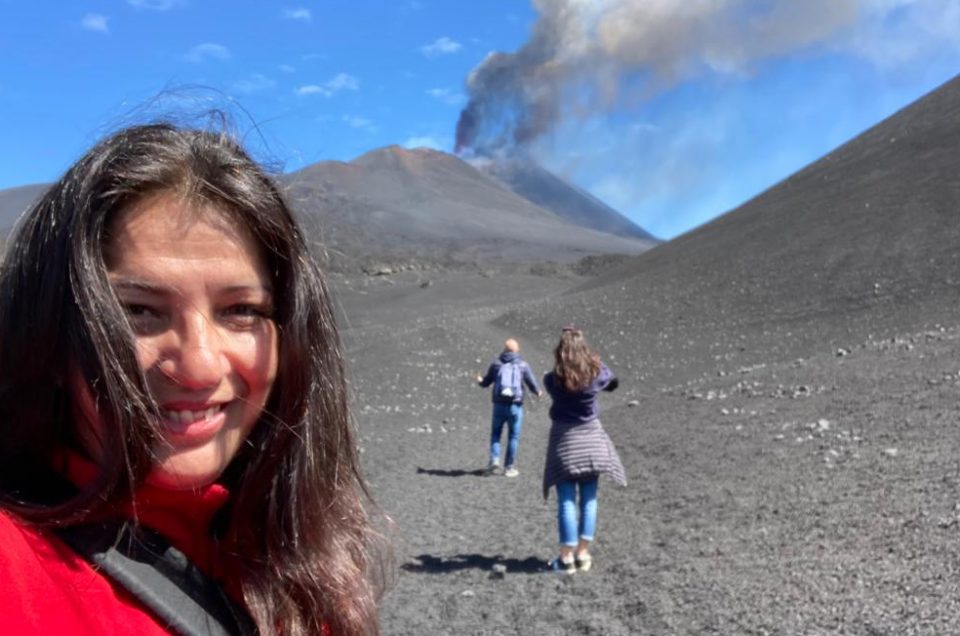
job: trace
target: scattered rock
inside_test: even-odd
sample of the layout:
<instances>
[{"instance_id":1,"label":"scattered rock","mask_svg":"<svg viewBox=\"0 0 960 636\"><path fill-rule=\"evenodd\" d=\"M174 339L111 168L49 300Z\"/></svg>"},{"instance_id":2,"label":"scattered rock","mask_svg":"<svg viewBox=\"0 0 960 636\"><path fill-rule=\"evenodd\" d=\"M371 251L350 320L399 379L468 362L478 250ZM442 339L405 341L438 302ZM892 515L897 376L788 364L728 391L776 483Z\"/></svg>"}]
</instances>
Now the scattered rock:
<instances>
[{"instance_id":1,"label":"scattered rock","mask_svg":"<svg viewBox=\"0 0 960 636\"><path fill-rule=\"evenodd\" d=\"M393 274L394 270L390 266L378 264L366 267L362 270L369 276L385 276Z\"/></svg>"}]
</instances>

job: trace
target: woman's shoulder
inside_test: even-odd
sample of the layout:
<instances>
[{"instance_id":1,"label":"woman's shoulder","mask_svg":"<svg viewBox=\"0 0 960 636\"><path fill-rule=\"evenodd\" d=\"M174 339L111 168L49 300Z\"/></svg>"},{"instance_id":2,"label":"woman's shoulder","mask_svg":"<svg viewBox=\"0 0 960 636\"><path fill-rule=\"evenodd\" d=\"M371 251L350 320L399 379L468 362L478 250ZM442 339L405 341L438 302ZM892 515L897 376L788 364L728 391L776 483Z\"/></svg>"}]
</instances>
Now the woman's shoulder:
<instances>
[{"instance_id":1,"label":"woman's shoulder","mask_svg":"<svg viewBox=\"0 0 960 636\"><path fill-rule=\"evenodd\" d=\"M53 609L50 601L62 595L62 591L57 589L57 582L60 571L66 568L69 555L57 555L58 547L56 540L45 531L21 521L10 512L0 509L0 589L4 590L0 597L0 611L3 615L5 625L15 624L19 630L46 627L51 619L45 616L46 612Z\"/></svg>"},{"instance_id":2,"label":"woman's shoulder","mask_svg":"<svg viewBox=\"0 0 960 636\"><path fill-rule=\"evenodd\" d=\"M85 565L81 558L71 551L48 531L31 525L17 518L10 512L0 509L0 589L11 590L11 586L16 590L26 593L32 589L38 592L57 577L59 570L76 571L77 567Z\"/></svg>"},{"instance_id":3,"label":"woman's shoulder","mask_svg":"<svg viewBox=\"0 0 960 636\"><path fill-rule=\"evenodd\" d=\"M138 602L116 589L84 560L48 531L31 525L0 509L0 591L0 613L5 633L137 633L141 636L167 633Z\"/></svg>"},{"instance_id":4,"label":"woman's shoulder","mask_svg":"<svg viewBox=\"0 0 960 636\"><path fill-rule=\"evenodd\" d=\"M31 526L15 517L12 513L0 508L0 563L8 564L10 560L19 558L31 552L40 544L45 543L45 533L39 529Z\"/></svg>"}]
</instances>

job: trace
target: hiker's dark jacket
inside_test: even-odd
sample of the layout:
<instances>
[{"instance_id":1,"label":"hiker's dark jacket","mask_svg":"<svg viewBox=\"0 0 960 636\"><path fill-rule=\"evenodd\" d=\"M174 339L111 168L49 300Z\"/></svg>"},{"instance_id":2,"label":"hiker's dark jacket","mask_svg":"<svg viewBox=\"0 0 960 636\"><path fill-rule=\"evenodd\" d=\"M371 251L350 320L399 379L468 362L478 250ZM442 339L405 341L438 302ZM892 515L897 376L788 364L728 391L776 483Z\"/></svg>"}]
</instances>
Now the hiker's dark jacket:
<instances>
[{"instance_id":1,"label":"hiker's dark jacket","mask_svg":"<svg viewBox=\"0 0 960 636\"><path fill-rule=\"evenodd\" d=\"M529 388L535 395L541 392L540 386L537 382L528 363L522 359L518 353L510 351L503 351L489 366L485 375L478 385L482 387L487 387L494 383L499 373L501 366L506 363L515 363L519 365L522 373L522 384ZM492 401L496 403L504 403L523 404L524 393L521 389L518 395L509 398L498 395L492 390Z\"/></svg>"}]
</instances>

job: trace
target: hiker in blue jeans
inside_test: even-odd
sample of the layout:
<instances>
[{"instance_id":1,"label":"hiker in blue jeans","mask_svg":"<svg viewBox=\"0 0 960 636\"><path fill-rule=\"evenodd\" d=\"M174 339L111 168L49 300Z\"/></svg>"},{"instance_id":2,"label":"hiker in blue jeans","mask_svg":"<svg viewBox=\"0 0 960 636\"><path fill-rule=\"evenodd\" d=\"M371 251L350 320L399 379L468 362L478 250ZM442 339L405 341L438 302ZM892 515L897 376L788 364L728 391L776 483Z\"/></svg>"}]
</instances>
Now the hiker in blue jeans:
<instances>
[{"instance_id":1,"label":"hiker in blue jeans","mask_svg":"<svg viewBox=\"0 0 960 636\"><path fill-rule=\"evenodd\" d=\"M586 341L581 330L570 326L564 328L555 351L555 368L544 376L544 385L552 400L549 416L552 422L544 470L543 493L546 500L552 485L556 488L558 505L557 520L560 554L553 563L554 568L569 574L590 571L593 560L589 549L596 535L598 479L604 473L622 486L626 485L625 472L617 451L599 420L598 394L602 391L614 391L619 381Z\"/></svg>"},{"instance_id":2,"label":"hiker in blue jeans","mask_svg":"<svg viewBox=\"0 0 960 636\"><path fill-rule=\"evenodd\" d=\"M501 452L501 438L504 425L508 425L508 441L503 473L507 477L516 477L519 473L515 465L522 426L523 412L524 384L538 398L544 395L528 363L519 356L520 347L516 339L511 338L505 342L503 351L490 365L485 375L476 377L479 386L484 388L493 385L492 396L493 404L489 463L485 471L487 475L492 475L499 469Z\"/></svg>"}]
</instances>

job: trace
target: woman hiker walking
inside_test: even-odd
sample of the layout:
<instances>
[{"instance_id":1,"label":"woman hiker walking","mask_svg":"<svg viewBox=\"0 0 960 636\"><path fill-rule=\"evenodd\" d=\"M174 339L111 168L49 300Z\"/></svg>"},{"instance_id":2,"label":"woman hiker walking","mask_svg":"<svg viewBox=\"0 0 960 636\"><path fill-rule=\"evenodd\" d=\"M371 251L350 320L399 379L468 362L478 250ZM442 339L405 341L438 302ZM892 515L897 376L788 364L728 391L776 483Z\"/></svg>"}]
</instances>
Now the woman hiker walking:
<instances>
[{"instance_id":1,"label":"woman hiker walking","mask_svg":"<svg viewBox=\"0 0 960 636\"><path fill-rule=\"evenodd\" d=\"M551 487L556 486L558 506L559 556L552 566L569 574L590 569L593 563L588 547L595 537L597 514L597 496L599 476L605 473L622 486L626 485L625 473L620 458L600 422L597 396L600 391L614 391L618 385L618 380L587 343L580 329L565 326L555 350L555 368L544 376L544 385L552 400L549 416L552 421L543 479L543 492L546 499Z\"/></svg>"}]
</instances>

